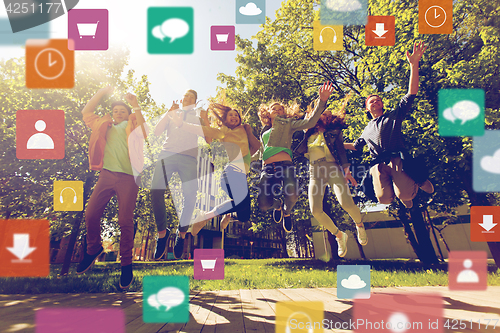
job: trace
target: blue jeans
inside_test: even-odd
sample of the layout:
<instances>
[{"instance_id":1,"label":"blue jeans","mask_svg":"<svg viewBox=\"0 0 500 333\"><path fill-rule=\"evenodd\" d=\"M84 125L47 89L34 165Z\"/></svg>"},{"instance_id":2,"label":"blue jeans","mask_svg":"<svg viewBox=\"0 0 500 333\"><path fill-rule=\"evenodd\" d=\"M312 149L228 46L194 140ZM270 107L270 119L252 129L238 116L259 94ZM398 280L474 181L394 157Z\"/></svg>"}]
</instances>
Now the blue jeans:
<instances>
[{"instance_id":1,"label":"blue jeans","mask_svg":"<svg viewBox=\"0 0 500 333\"><path fill-rule=\"evenodd\" d=\"M280 202L277 198L282 194L284 198L284 204L283 208L285 216L286 215L290 214L292 209L299 197L299 192L298 179L296 175L294 164L290 161L282 161L264 165L261 174L259 185L258 204L260 209L266 211L270 209L276 209L280 208Z\"/></svg>"},{"instance_id":2,"label":"blue jeans","mask_svg":"<svg viewBox=\"0 0 500 333\"><path fill-rule=\"evenodd\" d=\"M246 222L250 219L251 207L250 195L248 188L246 172L233 165L229 164L225 168L222 175L221 182L222 189L225 191L232 200L224 202L216 208L216 214L221 215L236 212L238 221Z\"/></svg>"},{"instance_id":3,"label":"blue jeans","mask_svg":"<svg viewBox=\"0 0 500 333\"><path fill-rule=\"evenodd\" d=\"M159 154L157 163L155 167L151 192L153 211L158 231L166 230L167 222L167 218L165 200L164 196L169 185L173 173L177 172L182 182L182 193L184 198L184 202L182 206L182 214L180 214L180 207L176 207L177 214L179 217L180 232L184 232L188 229L196 203L198 186L197 171L197 162L196 158L191 156L163 151ZM171 191L172 197L176 196L176 192ZM175 201L179 202L182 200L173 200L175 205Z\"/></svg>"}]
</instances>

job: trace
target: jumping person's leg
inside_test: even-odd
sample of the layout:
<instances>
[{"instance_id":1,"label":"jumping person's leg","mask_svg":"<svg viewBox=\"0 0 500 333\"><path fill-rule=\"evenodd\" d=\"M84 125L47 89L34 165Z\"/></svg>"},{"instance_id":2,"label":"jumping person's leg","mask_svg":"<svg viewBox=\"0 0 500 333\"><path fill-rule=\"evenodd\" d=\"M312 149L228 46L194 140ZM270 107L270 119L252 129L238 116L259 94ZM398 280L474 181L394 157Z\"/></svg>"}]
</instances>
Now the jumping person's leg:
<instances>
[{"instance_id":1,"label":"jumping person's leg","mask_svg":"<svg viewBox=\"0 0 500 333\"><path fill-rule=\"evenodd\" d=\"M173 172L166 164L170 155L165 152L161 152L155 167L152 184L151 195L151 201L153 209L153 213L157 227L158 235L154 257L155 260L159 260L165 254L167 242L170 231L167 227L167 216L165 200L165 195L169 180Z\"/></svg>"},{"instance_id":2,"label":"jumping person's leg","mask_svg":"<svg viewBox=\"0 0 500 333\"><path fill-rule=\"evenodd\" d=\"M299 197L299 188L298 179L296 173L295 167L292 162L283 162L284 165L282 167L284 172L283 175L283 194L284 198L283 213L283 227L286 232L291 232L293 227L293 223L291 215L292 210Z\"/></svg>"},{"instance_id":3,"label":"jumping person's leg","mask_svg":"<svg viewBox=\"0 0 500 333\"><path fill-rule=\"evenodd\" d=\"M161 238L163 238L166 233L167 219L165 199L166 188L168 188L168 183L173 173L173 171L168 164L169 155L165 152L161 152L155 167L152 184L151 194L151 198L156 225Z\"/></svg>"},{"instance_id":4,"label":"jumping person's leg","mask_svg":"<svg viewBox=\"0 0 500 333\"><path fill-rule=\"evenodd\" d=\"M395 196L393 185L391 177L391 168L383 163L379 163L371 168L369 172L372 174L374 191L379 203L386 204L390 204Z\"/></svg>"},{"instance_id":5,"label":"jumping person's leg","mask_svg":"<svg viewBox=\"0 0 500 333\"><path fill-rule=\"evenodd\" d=\"M183 203L182 212L179 219L179 226L176 233L174 248L174 257L177 259L181 259L184 251L184 241L185 235L190 225L197 198L198 185L197 172L197 159L191 156L178 154L173 162L175 163L176 169L182 182L182 194L184 199ZM176 207L178 214L179 216L179 207ZM176 194L172 193L173 197Z\"/></svg>"},{"instance_id":6,"label":"jumping person's leg","mask_svg":"<svg viewBox=\"0 0 500 333\"><path fill-rule=\"evenodd\" d=\"M258 186L258 197L257 199L259 208L263 211L267 211L271 209L276 209L281 208L281 201L278 199L276 199L273 190L273 186L279 186L279 182L274 175L273 167L265 166L261 173L261 177ZM272 173L269 172L272 171Z\"/></svg>"},{"instance_id":7,"label":"jumping person's leg","mask_svg":"<svg viewBox=\"0 0 500 333\"><path fill-rule=\"evenodd\" d=\"M117 173L116 177L117 181L115 187L118 204L118 222L120 226L121 233L120 242L120 248L121 264L123 267L132 263L132 252L134 244L134 225L133 218L136 205L137 195L139 189L133 178L133 176L121 173Z\"/></svg>"},{"instance_id":8,"label":"jumping person's leg","mask_svg":"<svg viewBox=\"0 0 500 333\"><path fill-rule=\"evenodd\" d=\"M85 220L87 231L87 247L84 251L84 256L77 268L77 274L81 274L87 271L92 265L100 253L102 253L103 249L101 241L101 230L100 221L105 208L113 195L115 194L114 185L113 173L103 169L100 173L98 181L90 198L85 211Z\"/></svg>"},{"instance_id":9,"label":"jumping person's leg","mask_svg":"<svg viewBox=\"0 0 500 333\"><path fill-rule=\"evenodd\" d=\"M191 234L194 236L207 224L209 220L217 216L236 212L238 220L242 222L247 222L250 217L250 197L246 175L244 171L233 165L227 165L222 173L221 180L221 188L226 192L230 199L213 208L211 211L204 213L197 218L191 229ZM225 226L227 226L228 216L224 221Z\"/></svg>"},{"instance_id":10,"label":"jumping person's leg","mask_svg":"<svg viewBox=\"0 0 500 333\"><path fill-rule=\"evenodd\" d=\"M330 186L334 191L338 201L343 209L351 216L356 225L358 241L363 246L367 244L368 240L362 219L361 214L359 207L355 204L351 195L347 181L344 176L339 165L336 163L332 163L329 168L329 182Z\"/></svg>"},{"instance_id":11,"label":"jumping person's leg","mask_svg":"<svg viewBox=\"0 0 500 333\"><path fill-rule=\"evenodd\" d=\"M197 172L197 161L195 157L184 155L177 155L176 163L177 171L182 182L182 194L184 198L184 203L181 215L179 219L179 228L181 233L185 233L189 227L191 221L197 198L198 185Z\"/></svg>"},{"instance_id":12,"label":"jumping person's leg","mask_svg":"<svg viewBox=\"0 0 500 333\"><path fill-rule=\"evenodd\" d=\"M134 239L134 224L133 220L135 205L136 207L137 194L139 189L132 175L117 173L116 178L117 179L115 187L118 203L118 222L120 226L121 234L120 241L121 271L120 282L119 284L122 289L127 289L132 283L134 278L133 273L132 266Z\"/></svg>"},{"instance_id":13,"label":"jumping person's leg","mask_svg":"<svg viewBox=\"0 0 500 333\"><path fill-rule=\"evenodd\" d=\"M328 230L334 235L338 234L339 229L337 227L327 214L324 212L323 205L323 201L325 193L326 187L328 184L326 175L327 173L324 166L316 165L311 165L310 170L310 180L308 190L308 194L311 212L318 222Z\"/></svg>"},{"instance_id":14,"label":"jumping person's leg","mask_svg":"<svg viewBox=\"0 0 500 333\"><path fill-rule=\"evenodd\" d=\"M351 195L347 181L344 177L341 169L337 163L331 163L329 167L329 174L328 181L330 186L333 190L336 196L337 200L340 204L343 209L348 213L356 224L361 224L361 213L359 208L354 202Z\"/></svg>"},{"instance_id":15,"label":"jumping person's leg","mask_svg":"<svg viewBox=\"0 0 500 333\"><path fill-rule=\"evenodd\" d=\"M102 245L101 240L101 230L100 221L103 213L109 201L115 193L114 184L113 173L107 170L103 169L100 173L98 181L88 202L85 212L85 219L87 230L87 247L86 252L91 255L97 253L100 249Z\"/></svg>"},{"instance_id":16,"label":"jumping person's leg","mask_svg":"<svg viewBox=\"0 0 500 333\"><path fill-rule=\"evenodd\" d=\"M283 167L284 176L283 181L284 208L284 212L285 216L290 215L293 208L299 197L299 192L298 179L296 173L295 167L292 162L286 163Z\"/></svg>"},{"instance_id":17,"label":"jumping person's leg","mask_svg":"<svg viewBox=\"0 0 500 333\"><path fill-rule=\"evenodd\" d=\"M238 215L238 220L245 222L249 220L249 211L247 212L247 207L250 202L246 173L238 168L228 164L224 170L222 177L222 189L227 193L231 200L226 202L215 208L216 215L221 215L236 212Z\"/></svg>"},{"instance_id":18,"label":"jumping person's leg","mask_svg":"<svg viewBox=\"0 0 500 333\"><path fill-rule=\"evenodd\" d=\"M419 188L415 181L408 176L403 170L403 163L401 158L397 157L391 159L390 168L391 166L391 174L392 180L394 184L394 191L396 196L409 208L413 205L409 206L408 203L412 201L417 194Z\"/></svg>"}]
</instances>

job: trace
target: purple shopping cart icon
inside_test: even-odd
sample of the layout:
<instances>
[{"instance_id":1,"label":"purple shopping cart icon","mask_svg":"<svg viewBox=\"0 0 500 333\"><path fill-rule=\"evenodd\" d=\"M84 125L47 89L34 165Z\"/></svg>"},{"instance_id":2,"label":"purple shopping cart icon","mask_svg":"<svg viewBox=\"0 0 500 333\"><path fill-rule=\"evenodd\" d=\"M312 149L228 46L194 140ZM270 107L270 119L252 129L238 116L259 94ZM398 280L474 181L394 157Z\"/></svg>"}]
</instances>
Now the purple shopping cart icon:
<instances>
[{"instance_id":1,"label":"purple shopping cart icon","mask_svg":"<svg viewBox=\"0 0 500 333\"><path fill-rule=\"evenodd\" d=\"M235 50L235 26L211 26L211 50Z\"/></svg>"},{"instance_id":2,"label":"purple shopping cart icon","mask_svg":"<svg viewBox=\"0 0 500 333\"><path fill-rule=\"evenodd\" d=\"M104 9L74 9L68 12L68 49L73 50L108 50L108 10Z\"/></svg>"}]
</instances>

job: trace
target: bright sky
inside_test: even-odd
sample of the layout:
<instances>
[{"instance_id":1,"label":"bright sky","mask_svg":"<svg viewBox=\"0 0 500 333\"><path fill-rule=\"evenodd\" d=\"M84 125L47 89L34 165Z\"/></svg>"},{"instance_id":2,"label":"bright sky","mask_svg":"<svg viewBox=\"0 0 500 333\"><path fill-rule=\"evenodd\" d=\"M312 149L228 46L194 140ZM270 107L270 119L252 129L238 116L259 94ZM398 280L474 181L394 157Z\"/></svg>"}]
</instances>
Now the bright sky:
<instances>
[{"instance_id":1,"label":"bright sky","mask_svg":"<svg viewBox=\"0 0 500 333\"><path fill-rule=\"evenodd\" d=\"M216 88L220 83L216 80L218 72L233 75L236 68L236 51L210 51L210 26L215 25L235 25L235 33L245 38L252 38L260 29L258 24L236 24L236 0L150 0L146 1L126 0L81 0L74 9L107 9L109 13L109 40L110 48L114 45L126 45L130 51L130 68L135 70L137 79L146 74L151 84L150 88L152 96L157 103L164 103L170 106L173 100L181 98L186 89L192 88L198 92L199 99L205 100L211 96L215 96ZM194 52L190 55L151 55L147 53L147 7L192 7L194 11ZM67 38L67 14L51 21L50 26L51 38ZM0 58L24 57L24 45L8 46L0 45ZM282 0L266 0L266 15L274 20L274 13L280 6ZM0 19L5 19L7 15L4 6L0 6ZM75 51L79 52L107 52L105 51Z\"/></svg>"}]
</instances>

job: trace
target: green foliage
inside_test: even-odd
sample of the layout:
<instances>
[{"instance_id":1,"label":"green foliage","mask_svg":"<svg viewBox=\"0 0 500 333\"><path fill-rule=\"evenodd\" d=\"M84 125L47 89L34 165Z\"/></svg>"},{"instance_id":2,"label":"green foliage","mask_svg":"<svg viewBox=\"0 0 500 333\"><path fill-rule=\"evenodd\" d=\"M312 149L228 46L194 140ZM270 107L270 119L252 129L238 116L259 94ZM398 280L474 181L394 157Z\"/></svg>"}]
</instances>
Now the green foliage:
<instances>
[{"instance_id":1,"label":"green foliage","mask_svg":"<svg viewBox=\"0 0 500 333\"><path fill-rule=\"evenodd\" d=\"M317 0L286 0L277 12L274 22L268 19L252 41L238 38L237 45L241 53L236 60L239 64L235 76L220 74L219 79L226 87L224 91L228 99L237 107L247 112L247 119L260 129L257 113L258 105L271 99L298 100L304 108L314 97L318 86L326 80L332 81L336 89L330 98L331 108L338 108L339 104L331 101L339 101L350 91L355 93L346 109L348 129L343 131L345 142L351 142L359 137L368 120L364 111L364 97L371 93L377 93L382 97L387 110L395 107L407 90L410 70L404 53L412 48L414 42L422 40L429 46L420 63L420 90L411 113L403 123L403 133L406 139L406 145L414 155L424 155L430 168L430 177L436 189L429 207L439 212L452 213L457 206L470 203L469 198L472 192L471 173L472 141L471 137L445 138L439 136L437 120L437 92L443 88L483 88L486 94L486 124L488 128L499 129L500 95L500 52L498 48L500 37L500 0L463 0L454 2L454 32L450 35L419 35L418 30L418 2L410 0L395 1L385 0L370 1L370 15L392 15L396 17L396 43L394 47L366 47L364 40L364 26L344 26L344 51L315 51L312 47L312 21L318 19ZM295 211L306 209L306 199L301 197ZM497 194L487 194L489 201L492 205L499 200ZM306 221L308 213L301 212L297 220ZM351 155L356 163L360 163L360 157ZM341 208L335 202L335 212Z\"/></svg>"},{"instance_id":2,"label":"green foliage","mask_svg":"<svg viewBox=\"0 0 500 333\"><path fill-rule=\"evenodd\" d=\"M109 113L111 101L122 100L122 96L128 92L135 93L146 117L151 118L161 115L162 107L157 106L149 94L149 83L146 76L136 79L132 70L124 73L128 58L128 51L121 49L111 49L105 53L77 53L75 73L75 87L71 89L56 89L46 90L25 88L24 59L11 59L0 63L0 108L3 120L0 124L1 144L0 162L2 166L0 173L0 217L14 219L26 218L33 219L49 219L51 228L51 234L54 239L59 239L69 234L75 218L81 218L78 212L53 212L53 180L90 180L93 188L99 174L89 170L88 157L88 144L91 131L83 122L81 111L90 98L101 88L109 84L116 88L114 95L104 98L95 111L102 115ZM20 160L16 158L16 111L25 109L44 110L63 110L65 114L65 157L61 160ZM141 189L138 196L138 202L135 214L136 229L143 233L155 226L154 218L152 217L148 190ZM103 218L103 238L119 239L119 231L117 220L117 200L113 198L105 211ZM85 194L85 203L92 192L90 191ZM174 209L169 200L169 208L173 213Z\"/></svg>"}]
</instances>

